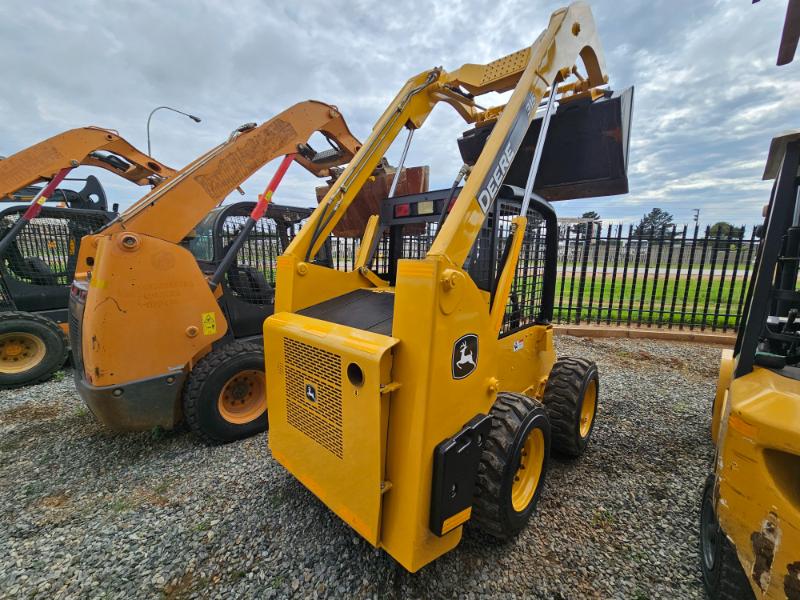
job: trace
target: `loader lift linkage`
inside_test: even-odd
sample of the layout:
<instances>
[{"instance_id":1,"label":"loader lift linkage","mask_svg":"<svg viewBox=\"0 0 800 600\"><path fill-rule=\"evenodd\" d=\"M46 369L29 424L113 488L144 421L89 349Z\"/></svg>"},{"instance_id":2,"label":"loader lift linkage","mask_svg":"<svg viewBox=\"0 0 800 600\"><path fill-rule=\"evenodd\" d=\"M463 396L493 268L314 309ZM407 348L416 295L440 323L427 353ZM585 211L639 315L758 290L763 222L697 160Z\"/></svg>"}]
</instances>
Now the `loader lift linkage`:
<instances>
[{"instance_id":1,"label":"loader lift linkage","mask_svg":"<svg viewBox=\"0 0 800 600\"><path fill-rule=\"evenodd\" d=\"M452 73L436 67L411 78L380 117L367 140L278 261L275 314L264 322L264 335L271 450L275 458L371 544L384 550L412 572L458 545L465 522L472 521L496 538L511 538L527 523L541 492L550 449L575 457L583 452L590 438L598 399L598 378L595 364L581 358L554 359L551 324L556 245L554 211L546 200L627 193L627 149L632 91L616 94L600 88L608 82L590 8L580 1L554 13L547 28L531 46L485 65L466 64ZM472 127L458 142L464 164L451 189L389 199L367 223L352 272L334 271L315 260L328 235L347 211L375 165L404 127L412 135L439 102L450 104ZM483 93L513 91L505 106L483 109L476 101ZM388 240L388 251L379 250L378 240Z\"/></svg>"}]
</instances>

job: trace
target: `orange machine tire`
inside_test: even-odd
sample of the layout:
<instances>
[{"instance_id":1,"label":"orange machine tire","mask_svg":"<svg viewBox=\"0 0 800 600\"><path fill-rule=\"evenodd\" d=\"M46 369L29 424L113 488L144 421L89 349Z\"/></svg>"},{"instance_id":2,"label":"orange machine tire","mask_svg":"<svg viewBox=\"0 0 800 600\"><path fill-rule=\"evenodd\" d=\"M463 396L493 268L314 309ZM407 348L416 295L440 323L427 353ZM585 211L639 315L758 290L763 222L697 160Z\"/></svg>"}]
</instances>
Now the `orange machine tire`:
<instances>
[{"instance_id":1,"label":"orange machine tire","mask_svg":"<svg viewBox=\"0 0 800 600\"><path fill-rule=\"evenodd\" d=\"M0 388L14 388L46 381L65 364L68 354L68 342L63 330L53 321L37 314L19 311L0 312Z\"/></svg>"},{"instance_id":2,"label":"orange machine tire","mask_svg":"<svg viewBox=\"0 0 800 600\"><path fill-rule=\"evenodd\" d=\"M207 444L214 445L227 443L254 435L267 430L266 392L262 346L253 342L236 341L226 344L211 351L196 364L190 373L183 394L183 413L188 428Z\"/></svg>"},{"instance_id":3,"label":"orange machine tire","mask_svg":"<svg viewBox=\"0 0 800 600\"><path fill-rule=\"evenodd\" d=\"M551 422L553 439L553 449L560 454L571 457L579 457L587 447L594 426L599 396L599 380L597 367L594 362L582 358L566 357L556 361L548 378L543 397L543 402Z\"/></svg>"},{"instance_id":4,"label":"orange machine tire","mask_svg":"<svg viewBox=\"0 0 800 600\"><path fill-rule=\"evenodd\" d=\"M490 412L493 418L490 432L486 440L479 465L472 516L473 522L484 532L499 540L509 539L517 534L524 528L534 511L544 484L549 457L550 439L550 426L547 413L540 403L522 394L500 392Z\"/></svg>"}]
</instances>

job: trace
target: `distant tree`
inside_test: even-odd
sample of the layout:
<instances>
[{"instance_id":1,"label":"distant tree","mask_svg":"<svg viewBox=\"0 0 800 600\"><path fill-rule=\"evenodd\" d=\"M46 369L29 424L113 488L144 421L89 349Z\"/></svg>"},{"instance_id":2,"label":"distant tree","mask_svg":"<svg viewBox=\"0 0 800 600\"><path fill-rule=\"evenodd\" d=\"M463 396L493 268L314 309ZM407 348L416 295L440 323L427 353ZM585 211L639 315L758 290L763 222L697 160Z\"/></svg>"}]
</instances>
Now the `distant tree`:
<instances>
[{"instance_id":1,"label":"distant tree","mask_svg":"<svg viewBox=\"0 0 800 600\"><path fill-rule=\"evenodd\" d=\"M582 214L580 218L585 219L592 221L600 221L600 215L595 211L587 211ZM585 235L588 228L588 224L584 222L576 225L575 230L580 232L581 235ZM593 233L595 231L593 228Z\"/></svg>"},{"instance_id":2,"label":"distant tree","mask_svg":"<svg viewBox=\"0 0 800 600\"><path fill-rule=\"evenodd\" d=\"M718 222L710 227L709 232L711 237L728 237L739 238L743 232L744 227L736 227L727 222Z\"/></svg>"},{"instance_id":3,"label":"distant tree","mask_svg":"<svg viewBox=\"0 0 800 600\"><path fill-rule=\"evenodd\" d=\"M667 233L671 235L671 228L673 224L673 216L669 213L659 208L653 208L649 213L645 214L635 229L635 234L639 235L651 232L659 233L663 228L667 228Z\"/></svg>"}]
</instances>

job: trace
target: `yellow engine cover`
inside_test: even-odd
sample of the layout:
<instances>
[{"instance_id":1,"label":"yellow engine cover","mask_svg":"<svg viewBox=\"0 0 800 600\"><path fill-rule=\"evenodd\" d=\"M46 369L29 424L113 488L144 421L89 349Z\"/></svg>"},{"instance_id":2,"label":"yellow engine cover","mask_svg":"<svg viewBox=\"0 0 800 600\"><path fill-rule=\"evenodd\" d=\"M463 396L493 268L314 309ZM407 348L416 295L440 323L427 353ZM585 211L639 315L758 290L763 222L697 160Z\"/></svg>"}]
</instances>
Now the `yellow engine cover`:
<instances>
[{"instance_id":1,"label":"yellow engine cover","mask_svg":"<svg viewBox=\"0 0 800 600\"><path fill-rule=\"evenodd\" d=\"M385 479L385 464L389 398L392 390L391 381L392 347L399 342L395 338L282 311L267 319L264 326L268 408L270 427L270 446L273 456L340 517L373 545L378 546L380 538L382 494L391 486Z\"/></svg>"}]
</instances>

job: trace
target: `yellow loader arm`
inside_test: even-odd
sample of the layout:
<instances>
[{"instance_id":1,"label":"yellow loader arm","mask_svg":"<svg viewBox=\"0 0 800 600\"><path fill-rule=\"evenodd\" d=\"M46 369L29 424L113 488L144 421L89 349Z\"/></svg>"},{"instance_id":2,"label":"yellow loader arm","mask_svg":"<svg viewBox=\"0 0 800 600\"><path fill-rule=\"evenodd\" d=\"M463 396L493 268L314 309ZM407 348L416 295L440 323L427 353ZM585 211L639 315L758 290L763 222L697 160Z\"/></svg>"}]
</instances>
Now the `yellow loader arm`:
<instances>
[{"instance_id":1,"label":"yellow loader arm","mask_svg":"<svg viewBox=\"0 0 800 600\"><path fill-rule=\"evenodd\" d=\"M576 81L562 85L557 91L567 95L589 94L592 89L607 83L604 59L598 40L593 17L589 6L581 1L553 13L547 28L531 46L484 65L466 64L451 73L438 67L411 77L380 118L364 145L313 214L308 224L294 240L285 253L301 261L309 261L318 252L326 238L343 215L395 138L404 127L420 128L438 101L451 104L468 123L498 119L479 159L473 168L429 254L446 256L454 264L463 264L479 230L488 206L497 194L498 185L489 186L493 178L501 179L514 157L539 105L553 86L575 74ZM504 92L512 89L513 93L505 107L486 110L479 107L473 96L493 92ZM586 71L585 77L577 75L576 63L581 58Z\"/></svg>"},{"instance_id":2,"label":"yellow loader arm","mask_svg":"<svg viewBox=\"0 0 800 600\"><path fill-rule=\"evenodd\" d=\"M0 198L5 198L25 187L52 179L59 171L83 165L102 168L138 185L155 184L175 174L174 170L138 150L115 132L97 127L85 127L68 130L18 152L0 161Z\"/></svg>"}]
</instances>

